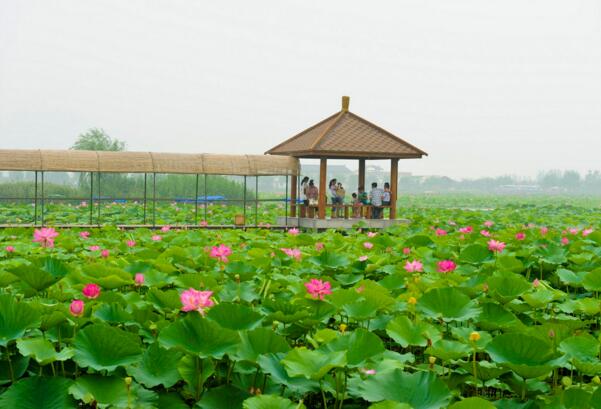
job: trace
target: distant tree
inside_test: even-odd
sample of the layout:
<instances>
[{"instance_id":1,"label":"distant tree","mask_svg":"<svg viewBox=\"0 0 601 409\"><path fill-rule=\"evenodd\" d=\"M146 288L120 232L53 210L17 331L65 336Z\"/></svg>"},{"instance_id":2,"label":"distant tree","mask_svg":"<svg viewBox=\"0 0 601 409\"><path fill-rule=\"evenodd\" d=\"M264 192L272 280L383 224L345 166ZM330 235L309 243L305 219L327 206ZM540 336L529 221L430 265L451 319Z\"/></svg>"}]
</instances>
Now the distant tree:
<instances>
[{"instance_id":1,"label":"distant tree","mask_svg":"<svg viewBox=\"0 0 601 409\"><path fill-rule=\"evenodd\" d=\"M125 142L110 137L103 129L96 128L92 128L87 131L79 135L76 141L71 148L74 150L86 150L109 151L125 151Z\"/></svg>"},{"instance_id":2,"label":"distant tree","mask_svg":"<svg viewBox=\"0 0 601 409\"><path fill-rule=\"evenodd\" d=\"M579 188L582 182L581 177L579 173L573 170L568 170L564 172L562 182L564 187L570 190L575 190Z\"/></svg>"}]
</instances>

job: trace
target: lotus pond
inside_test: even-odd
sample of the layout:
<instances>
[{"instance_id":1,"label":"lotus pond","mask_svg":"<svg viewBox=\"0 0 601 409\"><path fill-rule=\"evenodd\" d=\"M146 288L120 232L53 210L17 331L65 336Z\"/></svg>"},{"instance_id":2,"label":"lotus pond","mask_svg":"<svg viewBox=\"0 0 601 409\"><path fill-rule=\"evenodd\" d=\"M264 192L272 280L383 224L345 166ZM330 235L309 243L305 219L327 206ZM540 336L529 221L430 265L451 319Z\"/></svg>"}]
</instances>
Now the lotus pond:
<instances>
[{"instance_id":1,"label":"lotus pond","mask_svg":"<svg viewBox=\"0 0 601 409\"><path fill-rule=\"evenodd\" d=\"M0 232L0 408L190 408L217 409L370 408L374 409L435 408L601 408L600 318L601 314L601 229L598 204L513 203L494 206L478 201L483 211L459 204L448 209L413 202L401 211L414 222L385 231L306 232L266 230L121 230L111 227L96 229L5 229Z\"/></svg>"}]
</instances>

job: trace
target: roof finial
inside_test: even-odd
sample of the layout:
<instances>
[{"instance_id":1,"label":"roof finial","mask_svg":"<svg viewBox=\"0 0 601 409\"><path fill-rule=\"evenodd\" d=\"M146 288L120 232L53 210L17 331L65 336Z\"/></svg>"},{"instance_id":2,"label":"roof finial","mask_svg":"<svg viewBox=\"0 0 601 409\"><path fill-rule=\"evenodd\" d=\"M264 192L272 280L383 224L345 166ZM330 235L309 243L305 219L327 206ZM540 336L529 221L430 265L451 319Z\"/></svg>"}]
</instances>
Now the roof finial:
<instances>
[{"instance_id":1,"label":"roof finial","mask_svg":"<svg viewBox=\"0 0 601 409\"><path fill-rule=\"evenodd\" d=\"M348 112L350 103L350 97L348 96L342 96L342 111L344 112Z\"/></svg>"}]
</instances>

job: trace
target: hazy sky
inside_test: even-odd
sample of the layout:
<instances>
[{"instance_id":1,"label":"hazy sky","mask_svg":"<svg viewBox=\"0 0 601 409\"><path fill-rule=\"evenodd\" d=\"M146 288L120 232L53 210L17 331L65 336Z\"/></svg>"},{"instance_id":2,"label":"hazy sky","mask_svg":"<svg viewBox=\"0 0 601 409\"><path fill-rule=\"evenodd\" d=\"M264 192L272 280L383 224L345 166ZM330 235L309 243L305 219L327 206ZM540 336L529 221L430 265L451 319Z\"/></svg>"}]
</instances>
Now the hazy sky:
<instances>
[{"instance_id":1,"label":"hazy sky","mask_svg":"<svg viewBox=\"0 0 601 409\"><path fill-rule=\"evenodd\" d=\"M185 152L260 153L340 109L340 95L351 95L351 110L429 152L427 159L401 161L400 171L461 177L508 174L533 176L540 169L601 169L601 1L556 0L274 1L129 0L59 1L0 0L0 148L68 148L79 133L91 127L103 127L110 135L126 141L130 150Z\"/></svg>"}]
</instances>

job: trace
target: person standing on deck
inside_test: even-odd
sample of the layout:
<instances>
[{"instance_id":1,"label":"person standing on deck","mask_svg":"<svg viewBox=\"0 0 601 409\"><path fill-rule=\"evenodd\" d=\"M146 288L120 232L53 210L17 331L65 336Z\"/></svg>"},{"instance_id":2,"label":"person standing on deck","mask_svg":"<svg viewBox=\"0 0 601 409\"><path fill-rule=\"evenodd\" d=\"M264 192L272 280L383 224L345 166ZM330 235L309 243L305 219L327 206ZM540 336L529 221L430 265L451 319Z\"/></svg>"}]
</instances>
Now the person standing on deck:
<instances>
[{"instance_id":1,"label":"person standing on deck","mask_svg":"<svg viewBox=\"0 0 601 409\"><path fill-rule=\"evenodd\" d=\"M380 188L377 187L377 183L375 181L372 185L372 189L370 193L372 209L372 219L379 219L381 214L382 208L382 200L384 195L384 191Z\"/></svg>"},{"instance_id":2,"label":"person standing on deck","mask_svg":"<svg viewBox=\"0 0 601 409\"><path fill-rule=\"evenodd\" d=\"M307 208L309 204L307 193L309 178L310 177L305 176L302 180L300 184L300 188L302 201L301 212L301 217L305 217Z\"/></svg>"}]
</instances>

